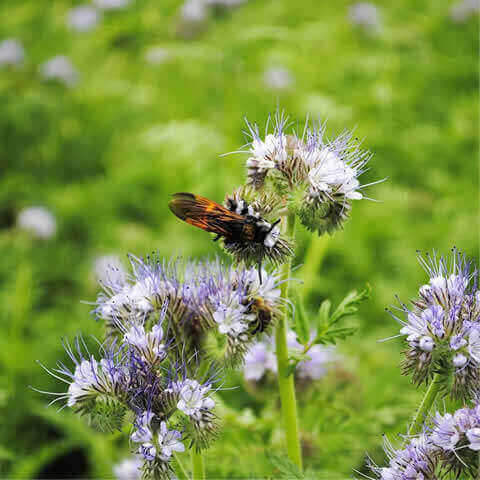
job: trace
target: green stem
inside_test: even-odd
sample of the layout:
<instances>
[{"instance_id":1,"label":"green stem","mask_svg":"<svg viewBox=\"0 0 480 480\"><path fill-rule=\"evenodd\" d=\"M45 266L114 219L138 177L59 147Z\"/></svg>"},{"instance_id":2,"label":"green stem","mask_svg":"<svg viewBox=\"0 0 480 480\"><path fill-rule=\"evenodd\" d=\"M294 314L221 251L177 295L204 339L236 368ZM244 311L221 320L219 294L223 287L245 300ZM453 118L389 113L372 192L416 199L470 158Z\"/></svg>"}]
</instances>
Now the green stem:
<instances>
[{"instance_id":1,"label":"green stem","mask_svg":"<svg viewBox=\"0 0 480 480\"><path fill-rule=\"evenodd\" d=\"M296 401L294 379L293 374L287 375L288 367L288 349L287 344L288 318L288 305L285 301L284 312L277 324L275 337L276 345L276 352L278 372L278 380L284 429L286 436L288 457L293 462L302 470L302 462ZM288 300L288 296L291 268L291 258L282 267L282 274L283 282L281 286L281 296L284 300ZM283 228L285 232L290 238L294 238L295 228L295 215L290 212L283 224Z\"/></svg>"},{"instance_id":2,"label":"green stem","mask_svg":"<svg viewBox=\"0 0 480 480\"><path fill-rule=\"evenodd\" d=\"M195 450L195 446L191 449L192 471L192 480L205 480L205 472L204 461L202 453Z\"/></svg>"},{"instance_id":3,"label":"green stem","mask_svg":"<svg viewBox=\"0 0 480 480\"><path fill-rule=\"evenodd\" d=\"M437 372L433 378L416 412L412 422L409 427L407 434L410 435L414 435L419 433L422 431L423 425L432 406L437 396L441 386L441 377Z\"/></svg>"},{"instance_id":4,"label":"green stem","mask_svg":"<svg viewBox=\"0 0 480 480\"><path fill-rule=\"evenodd\" d=\"M177 452L173 452L174 457L179 468L182 474L182 478L186 479L184 480L189 480L190 478L183 463L180 458L180 456Z\"/></svg>"}]
</instances>

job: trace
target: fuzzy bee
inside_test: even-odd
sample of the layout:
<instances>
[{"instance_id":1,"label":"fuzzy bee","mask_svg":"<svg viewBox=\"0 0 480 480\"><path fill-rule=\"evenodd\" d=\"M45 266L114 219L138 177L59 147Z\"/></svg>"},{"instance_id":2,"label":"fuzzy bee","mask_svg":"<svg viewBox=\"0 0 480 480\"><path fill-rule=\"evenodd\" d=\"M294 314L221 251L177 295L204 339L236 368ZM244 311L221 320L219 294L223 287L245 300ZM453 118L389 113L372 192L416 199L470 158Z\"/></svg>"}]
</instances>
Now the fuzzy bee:
<instances>
[{"instance_id":1,"label":"fuzzy bee","mask_svg":"<svg viewBox=\"0 0 480 480\"><path fill-rule=\"evenodd\" d=\"M169 204L171 211L180 219L203 230L216 234L214 242L222 238L226 249L239 260L248 263L256 262L259 266L259 271L263 259L267 258L278 264L283 256L292 252L288 242L281 238L279 223L279 219L271 223L266 220L250 205L245 200L229 197L226 201L226 207L218 204L204 197L188 193L175 193Z\"/></svg>"}]
</instances>

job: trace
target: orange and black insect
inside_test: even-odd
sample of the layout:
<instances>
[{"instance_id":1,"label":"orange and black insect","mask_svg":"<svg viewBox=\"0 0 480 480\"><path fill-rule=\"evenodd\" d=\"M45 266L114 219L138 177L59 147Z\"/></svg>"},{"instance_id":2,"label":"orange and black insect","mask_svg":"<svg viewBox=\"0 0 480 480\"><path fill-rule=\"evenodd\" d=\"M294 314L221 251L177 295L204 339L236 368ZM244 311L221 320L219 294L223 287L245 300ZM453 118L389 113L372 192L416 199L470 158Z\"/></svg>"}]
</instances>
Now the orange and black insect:
<instances>
[{"instance_id":1,"label":"orange and black insect","mask_svg":"<svg viewBox=\"0 0 480 480\"><path fill-rule=\"evenodd\" d=\"M280 235L279 220L269 223L244 200L227 199L227 206L220 205L204 197L188 193L175 193L169 204L170 209L177 217L190 224L209 232L217 234L213 241L223 238L225 246L229 251L255 253L259 267L264 256L268 256L266 250L274 250Z\"/></svg>"},{"instance_id":2,"label":"orange and black insect","mask_svg":"<svg viewBox=\"0 0 480 480\"><path fill-rule=\"evenodd\" d=\"M204 197L188 193L175 193L169 204L171 211L179 218L190 224L209 232L217 234L214 240L224 237L225 242L252 243L261 243L270 248L274 245L279 234L278 220L272 224L266 221L244 201L236 202L232 199L228 200L228 208L218 204Z\"/></svg>"}]
</instances>

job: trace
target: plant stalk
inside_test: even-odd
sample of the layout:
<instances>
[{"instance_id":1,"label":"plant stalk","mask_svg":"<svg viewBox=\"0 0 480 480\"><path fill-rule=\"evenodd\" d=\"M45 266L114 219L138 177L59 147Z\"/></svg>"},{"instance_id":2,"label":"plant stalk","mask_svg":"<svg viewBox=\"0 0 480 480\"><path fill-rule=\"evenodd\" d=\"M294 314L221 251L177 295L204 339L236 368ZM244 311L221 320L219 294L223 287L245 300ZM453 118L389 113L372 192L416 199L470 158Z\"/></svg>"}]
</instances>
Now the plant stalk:
<instances>
[{"instance_id":1,"label":"plant stalk","mask_svg":"<svg viewBox=\"0 0 480 480\"><path fill-rule=\"evenodd\" d=\"M194 447L191 449L192 471L192 480L205 480L205 472L204 461L203 457L202 452L197 452Z\"/></svg>"},{"instance_id":2,"label":"plant stalk","mask_svg":"<svg viewBox=\"0 0 480 480\"><path fill-rule=\"evenodd\" d=\"M408 429L407 435L414 435L419 433L422 431L423 425L436 398L440 389L441 385L441 377L437 372L434 376L414 416L413 420Z\"/></svg>"},{"instance_id":3,"label":"plant stalk","mask_svg":"<svg viewBox=\"0 0 480 480\"><path fill-rule=\"evenodd\" d=\"M174 457L180 470L182 475L181 477L185 480L190 480L189 476L186 469L181 460L180 456L177 452L173 452Z\"/></svg>"},{"instance_id":4,"label":"plant stalk","mask_svg":"<svg viewBox=\"0 0 480 480\"><path fill-rule=\"evenodd\" d=\"M288 348L287 343L288 321L288 304L287 304L291 270L291 258L282 267L282 274L283 282L281 285L281 296L284 301L284 309L283 314L279 320L277 325L275 335L277 364L278 372L278 382L280 395L283 424L286 437L288 458L302 471L302 461L295 389L293 373L287 376L288 366ZM283 229L287 236L293 239L295 231L295 214L291 213L282 222Z\"/></svg>"}]
</instances>

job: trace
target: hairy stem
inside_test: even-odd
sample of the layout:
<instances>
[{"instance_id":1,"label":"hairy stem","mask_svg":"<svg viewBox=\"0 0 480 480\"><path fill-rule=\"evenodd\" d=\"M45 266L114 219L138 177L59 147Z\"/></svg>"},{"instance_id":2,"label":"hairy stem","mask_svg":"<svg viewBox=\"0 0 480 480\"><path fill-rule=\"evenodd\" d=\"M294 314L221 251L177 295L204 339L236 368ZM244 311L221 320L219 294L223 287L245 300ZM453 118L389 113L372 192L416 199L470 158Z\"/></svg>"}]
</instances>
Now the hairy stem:
<instances>
[{"instance_id":1,"label":"hairy stem","mask_svg":"<svg viewBox=\"0 0 480 480\"><path fill-rule=\"evenodd\" d=\"M287 376L288 366L288 351L287 342L288 320L288 304L285 302L283 314L279 320L276 329L275 339L276 343L276 352L278 372L278 380L284 429L286 437L288 458L302 470L302 462L296 399L293 373ZM282 267L282 276L284 281L281 286L281 296L284 300L288 300L288 296L291 268L291 258ZM284 219L282 226L287 236L293 238L295 231L295 215L291 213Z\"/></svg>"},{"instance_id":2,"label":"hairy stem","mask_svg":"<svg viewBox=\"0 0 480 480\"><path fill-rule=\"evenodd\" d=\"M419 433L422 431L423 425L436 398L440 389L441 385L441 377L437 372L434 376L422 400L408 429L407 435L414 435Z\"/></svg>"},{"instance_id":3,"label":"hairy stem","mask_svg":"<svg viewBox=\"0 0 480 480\"><path fill-rule=\"evenodd\" d=\"M204 461L202 453L195 450L194 446L191 450L192 470L192 480L205 480L205 472Z\"/></svg>"}]
</instances>

